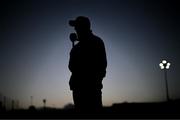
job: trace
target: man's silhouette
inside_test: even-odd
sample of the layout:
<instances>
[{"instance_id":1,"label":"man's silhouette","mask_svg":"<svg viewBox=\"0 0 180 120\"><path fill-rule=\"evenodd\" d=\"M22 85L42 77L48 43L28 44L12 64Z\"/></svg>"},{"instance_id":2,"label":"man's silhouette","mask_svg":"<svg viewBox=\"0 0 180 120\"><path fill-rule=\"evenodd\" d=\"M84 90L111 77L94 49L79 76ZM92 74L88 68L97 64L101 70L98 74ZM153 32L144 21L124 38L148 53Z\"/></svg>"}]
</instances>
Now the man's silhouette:
<instances>
[{"instance_id":1,"label":"man's silhouette","mask_svg":"<svg viewBox=\"0 0 180 120\"><path fill-rule=\"evenodd\" d=\"M83 16L79 16L74 20L70 20L69 23L70 26L74 27L75 30L77 35L77 41L79 41L72 49L70 53L69 68L72 74L69 82L70 88L73 92L73 98L76 110L84 111L88 110L93 111L100 110L102 107L102 102L101 89L103 88L102 81L106 74L107 61L106 56L105 47L103 41L98 37L93 34L90 28L90 22L88 18Z\"/></svg>"}]
</instances>

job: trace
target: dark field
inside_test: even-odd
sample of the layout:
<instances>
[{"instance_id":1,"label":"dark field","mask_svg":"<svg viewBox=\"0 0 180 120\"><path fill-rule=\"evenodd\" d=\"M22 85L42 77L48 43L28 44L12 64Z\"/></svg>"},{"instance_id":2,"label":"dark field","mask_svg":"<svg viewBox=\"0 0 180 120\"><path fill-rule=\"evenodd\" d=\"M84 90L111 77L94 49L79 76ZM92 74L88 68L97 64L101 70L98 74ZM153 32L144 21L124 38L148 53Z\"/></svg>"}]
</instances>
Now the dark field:
<instances>
[{"instance_id":1,"label":"dark field","mask_svg":"<svg viewBox=\"0 0 180 120\"><path fill-rule=\"evenodd\" d=\"M74 108L64 109L44 108L35 109L35 108L26 109L22 110L23 109L7 111L1 110L0 117L1 118L48 118L180 118L180 100L175 101L151 103L125 103L115 104L110 107L104 107L102 111L96 112L77 112Z\"/></svg>"}]
</instances>

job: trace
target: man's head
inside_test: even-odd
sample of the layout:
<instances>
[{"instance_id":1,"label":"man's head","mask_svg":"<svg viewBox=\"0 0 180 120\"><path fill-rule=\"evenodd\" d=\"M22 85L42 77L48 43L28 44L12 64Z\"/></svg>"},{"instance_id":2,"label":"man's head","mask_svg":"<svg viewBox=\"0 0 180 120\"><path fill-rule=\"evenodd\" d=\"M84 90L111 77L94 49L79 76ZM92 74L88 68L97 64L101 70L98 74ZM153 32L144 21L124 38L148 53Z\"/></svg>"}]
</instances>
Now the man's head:
<instances>
[{"instance_id":1,"label":"man's head","mask_svg":"<svg viewBox=\"0 0 180 120\"><path fill-rule=\"evenodd\" d=\"M81 29L79 28L86 30L90 29L90 25L91 26L89 18L88 18L84 16L80 16L78 17L74 20L70 20L69 23L69 25L73 27L77 28Z\"/></svg>"},{"instance_id":2,"label":"man's head","mask_svg":"<svg viewBox=\"0 0 180 120\"><path fill-rule=\"evenodd\" d=\"M70 26L74 27L75 31L76 29L76 33L77 33L79 38L82 37L82 38L88 34L90 33L88 32L91 32L90 26L91 28L91 26L89 18L82 16L77 17L75 20L70 20L69 23Z\"/></svg>"}]
</instances>

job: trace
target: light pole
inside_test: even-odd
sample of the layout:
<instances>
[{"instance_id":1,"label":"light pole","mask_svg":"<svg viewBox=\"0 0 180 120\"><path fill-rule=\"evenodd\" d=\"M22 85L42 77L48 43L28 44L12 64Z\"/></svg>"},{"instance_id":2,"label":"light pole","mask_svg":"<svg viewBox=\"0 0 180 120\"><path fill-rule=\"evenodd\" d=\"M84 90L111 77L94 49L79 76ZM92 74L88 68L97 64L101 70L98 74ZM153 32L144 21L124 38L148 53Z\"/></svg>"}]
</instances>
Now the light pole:
<instances>
[{"instance_id":1,"label":"light pole","mask_svg":"<svg viewBox=\"0 0 180 120\"><path fill-rule=\"evenodd\" d=\"M46 99L43 99L44 108L45 110L46 104Z\"/></svg>"},{"instance_id":2,"label":"light pole","mask_svg":"<svg viewBox=\"0 0 180 120\"><path fill-rule=\"evenodd\" d=\"M32 105L33 107L33 96L30 96L31 107Z\"/></svg>"},{"instance_id":3,"label":"light pole","mask_svg":"<svg viewBox=\"0 0 180 120\"><path fill-rule=\"evenodd\" d=\"M165 60L162 60L162 61L159 65L162 70L164 70L164 76L165 80L166 92L167 101L170 101L168 87L167 75L167 71L170 67L171 64Z\"/></svg>"}]
</instances>

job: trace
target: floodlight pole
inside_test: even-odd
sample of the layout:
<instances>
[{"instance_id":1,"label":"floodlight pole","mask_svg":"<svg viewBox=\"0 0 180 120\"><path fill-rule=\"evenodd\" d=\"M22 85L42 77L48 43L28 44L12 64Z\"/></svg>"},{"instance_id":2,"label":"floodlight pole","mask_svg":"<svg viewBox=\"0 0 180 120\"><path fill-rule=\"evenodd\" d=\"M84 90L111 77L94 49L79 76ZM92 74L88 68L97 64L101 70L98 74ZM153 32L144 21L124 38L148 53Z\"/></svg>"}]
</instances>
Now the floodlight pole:
<instances>
[{"instance_id":1,"label":"floodlight pole","mask_svg":"<svg viewBox=\"0 0 180 120\"><path fill-rule=\"evenodd\" d=\"M165 68L164 70L164 74L166 87L166 93L167 101L170 101L169 94L168 87L167 74L167 69Z\"/></svg>"},{"instance_id":2,"label":"floodlight pole","mask_svg":"<svg viewBox=\"0 0 180 120\"><path fill-rule=\"evenodd\" d=\"M30 96L31 106L33 105L33 96Z\"/></svg>"},{"instance_id":3,"label":"floodlight pole","mask_svg":"<svg viewBox=\"0 0 180 120\"><path fill-rule=\"evenodd\" d=\"M170 67L170 63L165 60L162 60L162 61L159 65L162 70L164 70L164 76L165 82L166 92L166 96L168 103L170 100L168 87L167 75L167 71Z\"/></svg>"}]
</instances>

